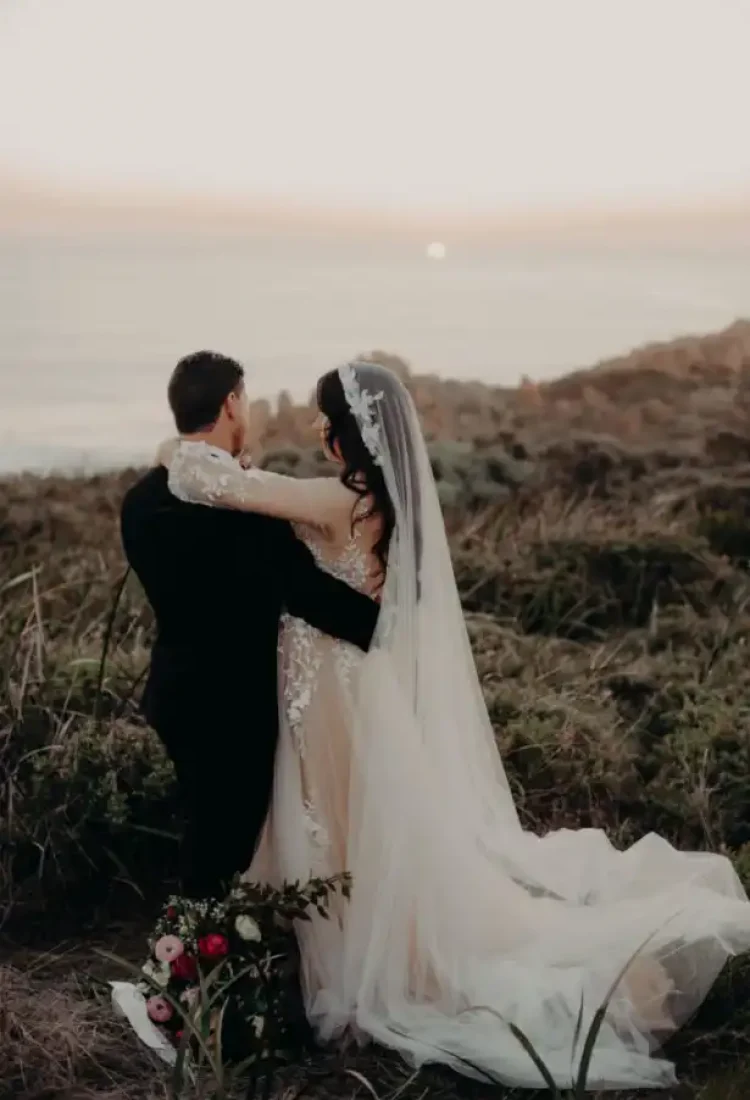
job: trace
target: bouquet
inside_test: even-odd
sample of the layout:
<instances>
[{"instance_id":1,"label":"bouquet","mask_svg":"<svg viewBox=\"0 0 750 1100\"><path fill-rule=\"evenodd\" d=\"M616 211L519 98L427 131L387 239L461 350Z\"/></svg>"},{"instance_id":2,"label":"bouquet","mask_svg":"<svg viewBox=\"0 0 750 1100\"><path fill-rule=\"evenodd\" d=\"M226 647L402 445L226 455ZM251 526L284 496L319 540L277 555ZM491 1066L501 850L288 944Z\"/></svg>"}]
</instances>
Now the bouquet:
<instances>
[{"instance_id":1,"label":"bouquet","mask_svg":"<svg viewBox=\"0 0 750 1100\"><path fill-rule=\"evenodd\" d=\"M330 900L336 892L349 897L349 876L342 875L329 879L311 879L306 885L286 884L280 890L251 883L238 883L224 901L199 901L174 896L168 900L150 938L150 954L137 988L144 999L149 1019L175 1051L202 1053L210 1060L235 1061L248 1066L293 1059L310 1046L313 1039L307 1023L300 984L299 952L293 922L310 920L313 912L327 919Z\"/></svg>"}]
</instances>

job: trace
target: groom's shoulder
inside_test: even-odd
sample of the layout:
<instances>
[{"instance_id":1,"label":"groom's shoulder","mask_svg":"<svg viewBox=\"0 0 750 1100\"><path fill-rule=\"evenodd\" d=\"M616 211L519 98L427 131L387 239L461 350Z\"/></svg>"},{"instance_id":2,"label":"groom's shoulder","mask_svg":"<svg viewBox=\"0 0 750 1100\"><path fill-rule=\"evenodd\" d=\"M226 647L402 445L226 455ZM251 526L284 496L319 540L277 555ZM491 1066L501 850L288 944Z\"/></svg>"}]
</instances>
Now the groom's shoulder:
<instances>
[{"instance_id":1,"label":"groom's shoulder","mask_svg":"<svg viewBox=\"0 0 750 1100\"><path fill-rule=\"evenodd\" d=\"M146 524L150 530L156 520L162 532L172 527L184 534L189 530L213 531L221 538L238 539L247 546L274 554L282 551L294 538L291 525L287 521L255 513L208 507L182 501L173 495L169 488L167 470L161 466L147 471L126 493L121 504L121 525L123 532L143 529Z\"/></svg>"},{"instance_id":2,"label":"groom's shoulder","mask_svg":"<svg viewBox=\"0 0 750 1100\"><path fill-rule=\"evenodd\" d=\"M123 515L141 506L145 506L151 501L156 502L169 496L167 472L162 466L150 469L131 486L125 494L121 506L121 511Z\"/></svg>"}]
</instances>

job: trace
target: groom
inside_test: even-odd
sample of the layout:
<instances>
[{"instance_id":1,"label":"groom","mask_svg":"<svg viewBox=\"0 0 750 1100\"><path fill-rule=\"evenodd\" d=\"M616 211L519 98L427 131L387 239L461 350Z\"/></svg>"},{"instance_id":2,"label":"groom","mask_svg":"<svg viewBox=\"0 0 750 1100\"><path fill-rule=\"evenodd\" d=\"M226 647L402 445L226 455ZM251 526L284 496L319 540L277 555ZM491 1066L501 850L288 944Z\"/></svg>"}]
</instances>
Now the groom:
<instances>
[{"instance_id":1,"label":"groom","mask_svg":"<svg viewBox=\"0 0 750 1100\"><path fill-rule=\"evenodd\" d=\"M249 867L270 805L278 730L277 649L280 618L285 610L325 632L368 649L378 616L375 603L318 569L311 554L286 522L263 516L184 503L170 494L166 468L151 469L127 494L122 506L121 531L126 557L141 582L155 614L157 631L142 707L146 719L160 737L174 765L187 819L180 857L182 889L190 897L223 897L233 876ZM249 404L242 367L231 358L203 350L183 358L172 373L167 396L182 439L206 442L228 463L242 451L249 438Z\"/></svg>"}]
</instances>

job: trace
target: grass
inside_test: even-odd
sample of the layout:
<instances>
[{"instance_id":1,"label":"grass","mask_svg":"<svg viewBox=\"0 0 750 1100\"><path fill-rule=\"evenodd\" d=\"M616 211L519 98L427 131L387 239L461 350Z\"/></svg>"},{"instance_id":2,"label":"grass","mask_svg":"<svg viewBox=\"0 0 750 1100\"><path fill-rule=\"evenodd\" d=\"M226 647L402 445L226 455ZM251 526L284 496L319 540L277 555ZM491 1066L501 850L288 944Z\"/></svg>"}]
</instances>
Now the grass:
<instances>
[{"instance_id":1,"label":"grass","mask_svg":"<svg viewBox=\"0 0 750 1100\"><path fill-rule=\"evenodd\" d=\"M610 464L607 485L582 486L577 469L550 488L542 478L519 483L487 511L487 456L462 453L459 490L448 462L442 472L454 561L483 687L524 823L531 829L597 825L623 845L654 829L681 846L729 851L745 881L750 880L750 666L746 651L750 617L745 467L707 470L654 459L635 483ZM171 885L179 823L171 768L137 714L136 703L148 653L151 619L136 582L126 581L114 619L109 613L125 569L116 532L119 501L134 472L82 480L19 478L4 483L0 512L0 1100L154 1100L167 1095L162 1072L113 1017L96 979L104 978L98 948L138 961L150 914ZM746 993L749 968L741 961L728 968L696 1020L670 1048L691 1094L703 1100L741 1100L750 1088L750 1014ZM279 1098L297 1095L445 1100L510 1095L433 1069L416 1075L383 1051L351 1049L290 1070L277 1085ZM99 688L100 653L109 633L109 656Z\"/></svg>"}]
</instances>

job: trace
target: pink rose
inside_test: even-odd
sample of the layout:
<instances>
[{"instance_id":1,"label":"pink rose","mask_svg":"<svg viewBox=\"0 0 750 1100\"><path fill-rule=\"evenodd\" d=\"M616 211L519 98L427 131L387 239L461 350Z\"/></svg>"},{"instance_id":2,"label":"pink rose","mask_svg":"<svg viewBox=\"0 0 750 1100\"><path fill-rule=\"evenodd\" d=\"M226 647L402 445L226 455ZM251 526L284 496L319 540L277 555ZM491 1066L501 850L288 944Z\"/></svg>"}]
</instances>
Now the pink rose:
<instances>
[{"instance_id":1,"label":"pink rose","mask_svg":"<svg viewBox=\"0 0 750 1100\"><path fill-rule=\"evenodd\" d=\"M174 935L167 935L160 938L155 945L154 949L154 953L157 960L164 963L171 963L184 953L184 947L180 940Z\"/></svg>"},{"instance_id":2,"label":"pink rose","mask_svg":"<svg viewBox=\"0 0 750 1100\"><path fill-rule=\"evenodd\" d=\"M147 1012L150 1019L156 1023L162 1024L167 1022L173 1016L173 1011L170 1005L165 998L159 996L155 996L148 999L147 1004Z\"/></svg>"},{"instance_id":3,"label":"pink rose","mask_svg":"<svg viewBox=\"0 0 750 1100\"><path fill-rule=\"evenodd\" d=\"M219 958L225 956L228 952L228 939L223 935L215 933L211 933L201 938L198 943L199 953L206 958Z\"/></svg>"}]
</instances>

